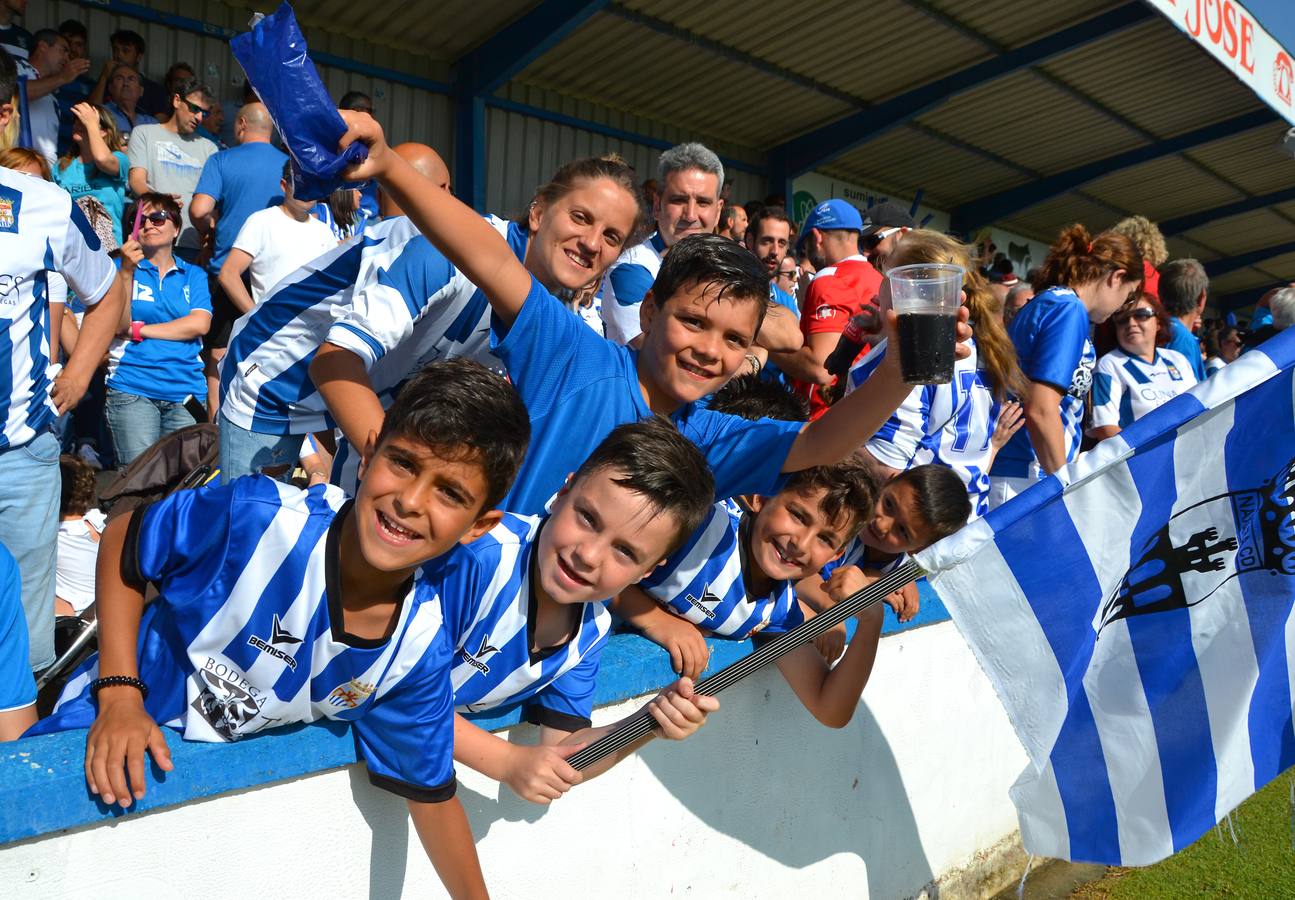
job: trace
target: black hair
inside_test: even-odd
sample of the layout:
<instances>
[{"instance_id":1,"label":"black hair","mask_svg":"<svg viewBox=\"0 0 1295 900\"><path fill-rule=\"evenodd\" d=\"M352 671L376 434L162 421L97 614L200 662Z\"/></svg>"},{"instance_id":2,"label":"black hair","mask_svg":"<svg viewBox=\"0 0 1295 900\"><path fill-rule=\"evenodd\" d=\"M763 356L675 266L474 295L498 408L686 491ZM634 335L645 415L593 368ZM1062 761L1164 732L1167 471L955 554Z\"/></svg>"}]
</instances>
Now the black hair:
<instances>
[{"instance_id":1,"label":"black hair","mask_svg":"<svg viewBox=\"0 0 1295 900\"><path fill-rule=\"evenodd\" d=\"M182 100L186 100L190 95L197 93L208 97L212 96L211 91L201 82L195 77L188 77L178 81L175 90L171 92L172 96L179 96Z\"/></svg>"},{"instance_id":2,"label":"black hair","mask_svg":"<svg viewBox=\"0 0 1295 900\"><path fill-rule=\"evenodd\" d=\"M529 442L530 424L527 411L512 384L472 360L458 358L436 361L425 366L404 384L387 413L376 445L395 435L423 444L449 459L469 459L481 463L488 491L478 512L495 508L511 487Z\"/></svg>"},{"instance_id":3,"label":"black hair","mask_svg":"<svg viewBox=\"0 0 1295 900\"><path fill-rule=\"evenodd\" d=\"M716 234L692 234L675 243L666 255L650 291L659 309L686 286L696 285L706 289L718 288L714 300L752 301L757 304L756 332L762 323L768 306L770 279L763 263L744 246Z\"/></svg>"},{"instance_id":4,"label":"black hair","mask_svg":"<svg viewBox=\"0 0 1295 900\"><path fill-rule=\"evenodd\" d=\"M906 483L912 487L917 501L919 514L930 530L932 543L958 531L967 522L972 510L966 486L952 469L938 464L926 464L911 468L892 477L888 484Z\"/></svg>"},{"instance_id":5,"label":"black hair","mask_svg":"<svg viewBox=\"0 0 1295 900\"><path fill-rule=\"evenodd\" d=\"M89 36L87 28L81 21L74 19L67 19L60 23L57 30L66 37L80 37L87 40Z\"/></svg>"},{"instance_id":6,"label":"black hair","mask_svg":"<svg viewBox=\"0 0 1295 900\"><path fill-rule=\"evenodd\" d=\"M804 495L819 488L825 491L818 504L828 523L834 523L844 514L850 514L850 523L841 536L841 546L854 538L864 526L872 520L881 486L871 467L859 460L852 458L835 464L813 467L790 474L783 491L793 490Z\"/></svg>"},{"instance_id":7,"label":"black hair","mask_svg":"<svg viewBox=\"0 0 1295 900\"><path fill-rule=\"evenodd\" d=\"M177 61L170 66L166 71L162 82L164 86L169 85L178 73L182 71L186 71L190 73L190 77L196 77L196 71L192 66L185 62L181 61Z\"/></svg>"},{"instance_id":8,"label":"black hair","mask_svg":"<svg viewBox=\"0 0 1295 900\"><path fill-rule=\"evenodd\" d=\"M758 374L749 374L731 379L714 397L710 404L712 411L738 416L750 420L765 418L787 421L807 422L809 418L809 410L806 402L777 381L761 379Z\"/></svg>"},{"instance_id":9,"label":"black hair","mask_svg":"<svg viewBox=\"0 0 1295 900\"><path fill-rule=\"evenodd\" d=\"M52 45L60 39L66 41L66 37L59 31L49 28L42 28L32 34L31 39L33 48L38 44Z\"/></svg>"},{"instance_id":10,"label":"black hair","mask_svg":"<svg viewBox=\"0 0 1295 900\"><path fill-rule=\"evenodd\" d=\"M121 44L135 48L140 55L146 54L146 44L143 37L138 33L132 30L122 29L111 34L109 39L110 44L115 43Z\"/></svg>"},{"instance_id":11,"label":"black hair","mask_svg":"<svg viewBox=\"0 0 1295 900\"><path fill-rule=\"evenodd\" d=\"M363 109L363 111L372 111L372 100L370 96L360 91L347 91L341 98L338 103L338 109L350 110Z\"/></svg>"},{"instance_id":12,"label":"black hair","mask_svg":"<svg viewBox=\"0 0 1295 900\"><path fill-rule=\"evenodd\" d=\"M748 215L748 225L745 235L748 241L753 241L759 235L761 226L764 222L769 220L787 222L789 229L789 244L794 227L789 216L784 208L780 206L766 206L762 205L757 212Z\"/></svg>"},{"instance_id":13,"label":"black hair","mask_svg":"<svg viewBox=\"0 0 1295 900\"><path fill-rule=\"evenodd\" d=\"M682 435L669 420L659 416L651 416L636 422L617 426L600 443L575 473L573 483L604 470L616 472L611 481L644 498L655 515L668 514L677 524L676 534L662 556L669 556L700 526L715 500L715 483L706 459L696 445Z\"/></svg>"},{"instance_id":14,"label":"black hair","mask_svg":"<svg viewBox=\"0 0 1295 900\"><path fill-rule=\"evenodd\" d=\"M17 69L13 58L4 50L0 48L0 103L5 104L12 103L17 89ZM15 113L18 111L15 106Z\"/></svg>"}]
</instances>

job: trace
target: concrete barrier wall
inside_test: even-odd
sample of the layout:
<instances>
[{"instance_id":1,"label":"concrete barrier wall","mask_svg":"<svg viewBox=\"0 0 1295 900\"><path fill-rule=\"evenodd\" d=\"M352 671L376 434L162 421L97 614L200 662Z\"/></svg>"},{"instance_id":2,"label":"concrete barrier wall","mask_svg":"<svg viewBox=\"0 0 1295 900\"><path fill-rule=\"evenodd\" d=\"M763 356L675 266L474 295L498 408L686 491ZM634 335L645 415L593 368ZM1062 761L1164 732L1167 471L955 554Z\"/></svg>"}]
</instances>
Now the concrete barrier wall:
<instances>
[{"instance_id":1,"label":"concrete barrier wall","mask_svg":"<svg viewBox=\"0 0 1295 900\"><path fill-rule=\"evenodd\" d=\"M547 808L529 804L473 772L461 770L459 795L468 812L492 894L497 898L710 896L833 897L986 896L1019 876L1022 860L1007 790L1026 760L987 681L952 624L947 621L883 637L876 669L851 725L835 732L813 722L774 670L760 673L722 696L722 709L696 737L679 745L661 741ZM0 883L6 898L227 897L435 897L443 894L406 817L403 801L370 786L362 767L354 764L161 809L112 817L0 846ZM296 745L319 737L336 753L345 737L315 727L286 737L267 736L229 747L203 747L188 763L212 765L236 751L291 758ZM598 709L596 722L612 721L639 707L641 697ZM216 784L230 773L210 768L187 778ZM534 728L513 725L510 740L533 741ZM44 777L39 752L20 762ZM12 791L2 795L4 807L24 801ZM33 789L30 803L58 802ZM20 763L0 760L0 779Z\"/></svg>"}]
</instances>

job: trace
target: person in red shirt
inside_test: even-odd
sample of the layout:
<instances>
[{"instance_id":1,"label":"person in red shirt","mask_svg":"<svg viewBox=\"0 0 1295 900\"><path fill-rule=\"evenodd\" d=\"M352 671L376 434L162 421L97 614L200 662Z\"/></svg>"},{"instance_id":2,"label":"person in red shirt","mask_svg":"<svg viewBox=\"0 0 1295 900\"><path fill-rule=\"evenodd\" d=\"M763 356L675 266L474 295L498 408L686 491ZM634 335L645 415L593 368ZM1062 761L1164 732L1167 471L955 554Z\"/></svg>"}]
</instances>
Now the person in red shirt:
<instances>
[{"instance_id":1,"label":"person in red shirt","mask_svg":"<svg viewBox=\"0 0 1295 900\"><path fill-rule=\"evenodd\" d=\"M829 405L822 395L822 389L835 383L835 379L824 366L851 318L875 304L883 276L860 251L861 243L873 248L898 239L902 231L912 227L912 218L894 204L882 204L869 211L867 223L857 209L844 200L834 199L818 204L802 227L798 247L802 246L817 270L804 301L800 325L805 342L800 351L770 355L773 362L791 378L795 392L810 404L811 418L817 418ZM907 222L891 223L897 214L903 215Z\"/></svg>"}]
</instances>

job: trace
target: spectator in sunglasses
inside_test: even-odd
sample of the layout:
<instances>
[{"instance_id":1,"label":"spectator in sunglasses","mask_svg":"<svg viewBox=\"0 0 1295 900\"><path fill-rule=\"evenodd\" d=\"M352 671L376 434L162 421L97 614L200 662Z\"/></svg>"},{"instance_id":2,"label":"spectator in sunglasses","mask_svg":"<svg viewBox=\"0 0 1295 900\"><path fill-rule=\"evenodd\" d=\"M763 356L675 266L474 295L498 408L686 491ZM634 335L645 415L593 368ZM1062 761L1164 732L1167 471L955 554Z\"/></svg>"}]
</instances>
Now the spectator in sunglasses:
<instances>
[{"instance_id":1,"label":"spectator in sunglasses","mask_svg":"<svg viewBox=\"0 0 1295 900\"><path fill-rule=\"evenodd\" d=\"M888 202L882 202L868 209L864 216L864 227L860 234L860 250L878 271L883 270L887 256L895 249L902 236L915 228L916 224L911 214L902 206Z\"/></svg>"},{"instance_id":2,"label":"spectator in sunglasses","mask_svg":"<svg viewBox=\"0 0 1295 900\"><path fill-rule=\"evenodd\" d=\"M147 192L140 200L139 228L122 246L118 279L130 300L130 318L109 349L106 416L117 460L123 467L166 434L196 422L190 408L202 408L207 394L200 353L201 339L210 327L212 309L205 270L172 254L181 226L180 208L171 195Z\"/></svg>"},{"instance_id":3,"label":"spectator in sunglasses","mask_svg":"<svg viewBox=\"0 0 1295 900\"><path fill-rule=\"evenodd\" d=\"M178 82L171 98L173 113L167 121L159 124L137 126L131 133L127 149L130 189L137 197L152 192L170 195L178 201L183 217L175 254L189 263L196 262L202 243L200 234L189 221L188 211L205 162L218 151L217 145L195 132L210 109L210 92L193 78L184 78Z\"/></svg>"},{"instance_id":4,"label":"spectator in sunglasses","mask_svg":"<svg viewBox=\"0 0 1295 900\"><path fill-rule=\"evenodd\" d=\"M1143 291L1135 295L1112 316L1119 347L1100 358L1094 370L1092 391L1093 405L1088 433L1093 439L1102 440L1111 437L1154 409L1198 383L1191 362L1181 353L1167 347L1171 331L1170 317L1156 299Z\"/></svg>"}]
</instances>

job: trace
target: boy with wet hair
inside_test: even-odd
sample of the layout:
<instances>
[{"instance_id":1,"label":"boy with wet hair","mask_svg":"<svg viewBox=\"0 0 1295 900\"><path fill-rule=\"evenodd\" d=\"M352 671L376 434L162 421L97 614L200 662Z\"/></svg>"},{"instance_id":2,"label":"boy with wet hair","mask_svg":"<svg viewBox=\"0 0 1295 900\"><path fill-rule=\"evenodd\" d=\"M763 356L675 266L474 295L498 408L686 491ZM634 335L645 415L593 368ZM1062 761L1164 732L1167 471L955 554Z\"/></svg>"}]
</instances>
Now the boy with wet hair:
<instances>
[{"instance_id":1,"label":"boy with wet hair","mask_svg":"<svg viewBox=\"0 0 1295 900\"><path fill-rule=\"evenodd\" d=\"M535 439L505 507L524 513L537 513L563 480L614 426L654 413L670 417L682 433L700 446L716 478L716 498L777 492L784 474L843 460L880 427L908 394L895 359L888 358L868 392L845 399L812 424L748 420L711 411L699 402L720 389L741 368L762 322L768 302L768 275L760 261L739 245L714 235L689 235L673 245L640 309L644 338L638 352L611 343L582 324L518 262L501 239L472 210L445 192L425 189L414 172L387 147L379 125L366 116L343 112L349 128L341 143L362 142L369 148L367 161L346 171L349 178L377 177L414 223L486 296L493 307L493 347L528 405ZM582 238L573 238L566 254L573 259L581 254ZM572 210L573 221L579 223L580 210ZM960 323L963 340L971 333Z\"/></svg>"},{"instance_id":2,"label":"boy with wet hair","mask_svg":"<svg viewBox=\"0 0 1295 900\"><path fill-rule=\"evenodd\" d=\"M522 704L525 720L540 726L539 746L514 745L459 717L455 729L455 759L504 783L525 800L547 803L584 779L601 773L637 748L639 741L580 774L565 761L566 757L616 726L590 727L596 676L611 625L606 601L654 569L694 531L709 508L714 491L711 475L699 450L665 419L654 417L615 428L561 488L546 516L505 515L497 528L448 556L436 584L445 601L446 629L456 650L452 676L455 706L464 713ZM690 679L679 679L646 706L664 738L681 739L694 732L719 705L715 699L694 694Z\"/></svg>"},{"instance_id":3,"label":"boy with wet hair","mask_svg":"<svg viewBox=\"0 0 1295 900\"><path fill-rule=\"evenodd\" d=\"M259 475L225 486L180 491L108 524L101 541L97 579L100 652L69 684L53 716L34 727L29 735L89 726L85 766L90 790L104 801L127 807L145 794L145 750L164 772L174 767L160 724L180 729L187 740L229 742L270 728L325 718L350 723L373 784L404 797L427 854L453 897L486 895L469 825L455 795L451 653L434 575L446 552L491 530L503 515L492 510L511 484L530 435L525 409L510 385L474 362L452 359L427 366L406 385L365 449L361 485L353 501L335 487L321 485L302 492ZM159 597L144 609L145 584L155 585Z\"/></svg>"}]
</instances>

